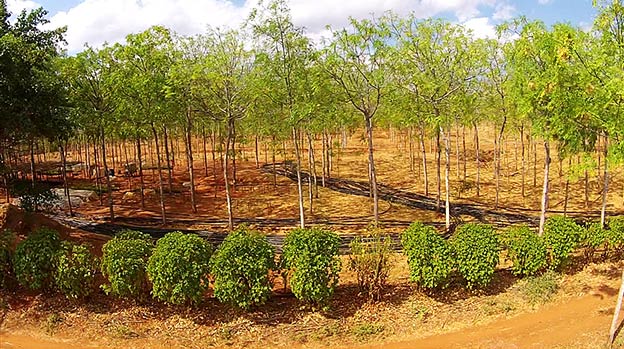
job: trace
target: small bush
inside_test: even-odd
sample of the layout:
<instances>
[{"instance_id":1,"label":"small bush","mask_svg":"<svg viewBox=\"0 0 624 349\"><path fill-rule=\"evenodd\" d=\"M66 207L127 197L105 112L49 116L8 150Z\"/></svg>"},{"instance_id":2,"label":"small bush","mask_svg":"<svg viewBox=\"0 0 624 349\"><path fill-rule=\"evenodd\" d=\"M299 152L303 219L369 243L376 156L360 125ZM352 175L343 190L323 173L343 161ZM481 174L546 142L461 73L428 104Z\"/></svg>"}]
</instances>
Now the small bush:
<instances>
[{"instance_id":1,"label":"small bush","mask_svg":"<svg viewBox=\"0 0 624 349\"><path fill-rule=\"evenodd\" d=\"M421 223L413 223L401 236L401 240L403 248L403 252L407 257L410 270L410 280L422 287L432 289L430 288L445 287L448 285L449 276L453 268L453 262L452 251L449 243L440 236L433 227L424 225Z\"/></svg>"},{"instance_id":2,"label":"small bush","mask_svg":"<svg viewBox=\"0 0 624 349\"><path fill-rule=\"evenodd\" d=\"M549 252L549 268L553 270L558 270L566 263L571 254L577 246L581 239L584 233L582 228L570 218L561 216L554 216L547 219L545 223L543 237Z\"/></svg>"},{"instance_id":3,"label":"small bush","mask_svg":"<svg viewBox=\"0 0 624 349\"><path fill-rule=\"evenodd\" d=\"M359 287L361 291L367 293L372 300L380 300L387 281L388 276L391 266L392 240L387 236L383 236L378 233L372 233L368 238L356 237L350 244L351 253L349 257L350 261L350 269L356 273Z\"/></svg>"},{"instance_id":4,"label":"small bush","mask_svg":"<svg viewBox=\"0 0 624 349\"><path fill-rule=\"evenodd\" d=\"M60 197L53 192L50 186L43 183L38 182L34 184L30 181L24 181L20 180L12 183L10 190L12 196L19 198L19 207L28 212L51 212L60 200Z\"/></svg>"},{"instance_id":5,"label":"small bush","mask_svg":"<svg viewBox=\"0 0 624 349\"><path fill-rule=\"evenodd\" d=\"M481 287L487 286L491 282L495 268L499 260L499 246L498 239L493 228L489 225L473 224L466 224L459 227L451 240L451 244L455 255L458 271L467 282L468 288Z\"/></svg>"},{"instance_id":6,"label":"small bush","mask_svg":"<svg viewBox=\"0 0 624 349\"><path fill-rule=\"evenodd\" d=\"M16 278L20 285L33 290L49 289L52 285L54 268L53 263L54 258L60 249L61 241L57 232L48 229L42 228L29 236L18 245L15 252L14 263L14 270Z\"/></svg>"},{"instance_id":7,"label":"small bush","mask_svg":"<svg viewBox=\"0 0 624 349\"><path fill-rule=\"evenodd\" d=\"M336 233L318 229L295 229L288 234L285 240L280 264L283 269L289 270L291 290L297 298L306 302L322 305L326 304L333 295L334 290L338 283L341 264L338 255L340 243L340 238Z\"/></svg>"},{"instance_id":8,"label":"small bush","mask_svg":"<svg viewBox=\"0 0 624 349\"><path fill-rule=\"evenodd\" d=\"M5 288L9 286L13 280L13 260L14 250L13 252L16 237L11 231L7 230L0 233L0 288Z\"/></svg>"},{"instance_id":9,"label":"small bush","mask_svg":"<svg viewBox=\"0 0 624 349\"><path fill-rule=\"evenodd\" d=\"M272 293L272 286L269 273L275 268L275 257L273 247L268 243L266 236L254 231L249 231L244 227L230 234L220 246L213 256L211 264L214 277L214 294L221 302L228 303L243 309L248 309L253 306L265 303Z\"/></svg>"},{"instance_id":10,"label":"small bush","mask_svg":"<svg viewBox=\"0 0 624 349\"><path fill-rule=\"evenodd\" d=\"M96 259L85 245L79 245L68 242L63 242L55 261L56 266L54 275L55 283L59 291L64 294L67 298L74 299L82 298L90 295L94 291L95 276L98 264Z\"/></svg>"},{"instance_id":11,"label":"small bush","mask_svg":"<svg viewBox=\"0 0 624 349\"><path fill-rule=\"evenodd\" d=\"M551 300L554 295L558 292L559 286L559 280L560 278L558 274L552 271L549 271L540 276L535 276L527 278L525 283L521 288L521 292L530 304L536 304L545 303Z\"/></svg>"},{"instance_id":12,"label":"small bush","mask_svg":"<svg viewBox=\"0 0 624 349\"><path fill-rule=\"evenodd\" d=\"M601 224L598 222L593 222L587 226L587 228L582 231L582 235L580 239L580 245L584 250L585 257L587 261L591 261L596 251L601 248L607 248L607 244L608 236L609 232L601 227Z\"/></svg>"},{"instance_id":13,"label":"small bush","mask_svg":"<svg viewBox=\"0 0 624 349\"><path fill-rule=\"evenodd\" d=\"M101 286L106 293L125 298L132 298L139 299L144 297L148 294L149 290L148 280L146 271L148 260L152 253L153 247L150 236L142 233L127 230L117 235L103 246L102 251L101 271L103 275L109 282Z\"/></svg>"},{"instance_id":14,"label":"small bush","mask_svg":"<svg viewBox=\"0 0 624 349\"><path fill-rule=\"evenodd\" d=\"M152 255L149 259L147 267L148 276L153 286L152 293L155 298L173 304L196 303L200 302L209 284L208 274L210 269L210 259L212 252L212 248L210 244L197 235L178 232L172 232L159 239Z\"/></svg>"},{"instance_id":15,"label":"small bush","mask_svg":"<svg viewBox=\"0 0 624 349\"><path fill-rule=\"evenodd\" d=\"M608 223L609 229L607 232L607 245L608 249L612 254L618 258L621 258L624 250L624 217L614 217L609 219Z\"/></svg>"},{"instance_id":16,"label":"small bush","mask_svg":"<svg viewBox=\"0 0 624 349\"><path fill-rule=\"evenodd\" d=\"M513 262L512 271L514 275L525 276L530 276L535 274L544 268L547 262L547 253L545 245L542 239L535 233L526 226L511 227L505 234L505 242L508 252L508 258Z\"/></svg>"}]
</instances>

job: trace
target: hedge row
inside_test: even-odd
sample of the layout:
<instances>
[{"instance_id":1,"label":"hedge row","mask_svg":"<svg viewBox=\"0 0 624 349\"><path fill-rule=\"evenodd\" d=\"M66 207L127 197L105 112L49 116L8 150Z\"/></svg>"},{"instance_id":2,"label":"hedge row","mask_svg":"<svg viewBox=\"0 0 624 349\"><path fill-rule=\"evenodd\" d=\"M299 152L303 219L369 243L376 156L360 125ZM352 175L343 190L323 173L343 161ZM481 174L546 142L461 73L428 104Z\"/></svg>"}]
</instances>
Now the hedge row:
<instances>
[{"instance_id":1,"label":"hedge row","mask_svg":"<svg viewBox=\"0 0 624 349\"><path fill-rule=\"evenodd\" d=\"M265 303L271 295L275 277L280 274L295 296L306 303L326 306L338 284L341 264L338 258L340 239L336 233L318 229L294 229L286 237L280 259L264 235L244 227L228 235L216 251L207 241L196 235L173 232L154 242L149 235L134 231L121 232L103 246L101 262L92 255L87 246L62 241L56 232L44 229L35 232L14 248L15 236L9 232L0 233L0 287L5 287L14 281L29 289L45 291L58 290L69 298L84 298L96 290L96 273L100 270L106 281L100 287L108 294L123 298L145 300L149 295L163 302L174 304L195 304L203 300L211 288L214 295L219 301L244 309ZM547 220L543 237L538 236L526 226L514 227L498 232L489 225L466 224L459 227L450 239L444 239L431 227L416 222L403 232L401 240L410 270L410 279L421 287L429 289L446 287L454 275L461 277L468 288L487 287L502 256L511 260L513 273L520 276L531 276L547 270L562 269L577 249L582 249L588 258L594 257L596 251L620 257L624 248L624 218L614 218L609 221L609 229L602 229L596 223L583 228L567 217L552 217ZM373 299L380 299L391 263L391 240L377 233L357 239L352 242L349 268L356 274L360 288Z\"/></svg>"},{"instance_id":2,"label":"hedge row","mask_svg":"<svg viewBox=\"0 0 624 349\"><path fill-rule=\"evenodd\" d=\"M465 282L468 288L484 287L490 284L496 267L503 256L512 262L511 271L518 276L531 276L549 270L559 270L565 266L576 251L584 252L587 259L592 259L596 251L602 250L603 256L611 255L620 259L624 250L624 217L612 218L608 223L609 229L602 229L599 224L593 223L584 228L570 218L561 216L553 216L546 220L543 236L539 236L527 226L516 226L497 233L492 226L479 224L467 224L460 226L452 237L448 240L443 239L432 227L417 223L412 224L402 235L403 252L407 257L410 270L410 280L423 288L429 289L446 287L453 274L459 275Z\"/></svg>"},{"instance_id":3,"label":"hedge row","mask_svg":"<svg viewBox=\"0 0 624 349\"><path fill-rule=\"evenodd\" d=\"M86 246L62 241L55 231L44 229L35 232L21 242L13 252L15 236L8 231L0 234L0 286L4 287L14 280L27 289L46 291L58 290L69 298L85 298L95 291L95 278L98 267L106 281L101 287L106 293L123 298L145 300L149 294L161 301L173 304L197 304L204 298L211 286L215 297L220 301L245 309L264 303L272 293L274 275L281 273L297 298L308 303L323 305L330 299L337 284L340 265L338 254L340 239L336 233L317 229L296 229L287 236L281 258L277 263L274 249L263 234L243 228L230 234L215 252L207 241L196 235L173 232L154 242L149 235L134 231L121 232L103 246L101 262L94 257Z\"/></svg>"}]
</instances>

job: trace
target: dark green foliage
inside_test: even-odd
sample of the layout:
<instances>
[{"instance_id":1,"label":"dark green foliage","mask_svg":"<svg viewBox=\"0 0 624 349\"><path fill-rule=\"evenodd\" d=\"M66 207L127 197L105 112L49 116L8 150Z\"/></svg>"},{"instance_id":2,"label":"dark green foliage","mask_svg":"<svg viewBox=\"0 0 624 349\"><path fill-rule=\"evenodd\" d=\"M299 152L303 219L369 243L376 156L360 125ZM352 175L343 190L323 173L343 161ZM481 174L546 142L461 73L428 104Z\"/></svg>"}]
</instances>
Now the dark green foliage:
<instances>
[{"instance_id":1,"label":"dark green foliage","mask_svg":"<svg viewBox=\"0 0 624 349\"><path fill-rule=\"evenodd\" d=\"M210 244L197 235L178 232L172 232L159 239L152 255L149 259L147 269L148 276L153 286L152 293L155 298L173 304L199 303L209 285L210 258L212 254L212 248Z\"/></svg>"},{"instance_id":2,"label":"dark green foliage","mask_svg":"<svg viewBox=\"0 0 624 349\"><path fill-rule=\"evenodd\" d=\"M101 270L104 277L108 280L107 284L101 285L105 292L121 297L128 298L142 298L148 294L149 288L146 269L148 260L152 253L153 248L153 244L149 235L134 231L127 230L115 236L102 247L102 253Z\"/></svg>"},{"instance_id":3,"label":"dark green foliage","mask_svg":"<svg viewBox=\"0 0 624 349\"><path fill-rule=\"evenodd\" d=\"M624 249L624 217L614 217L609 219L608 223L609 229L607 232L607 246L609 250L612 254L618 258L622 258L622 253Z\"/></svg>"},{"instance_id":4,"label":"dark green foliage","mask_svg":"<svg viewBox=\"0 0 624 349\"><path fill-rule=\"evenodd\" d=\"M601 227L601 224L598 222L592 222L583 230L582 235L580 241L580 247L584 248L584 253L587 260L591 261L596 251L601 248L606 248L607 244L608 236L609 232Z\"/></svg>"},{"instance_id":5,"label":"dark green foliage","mask_svg":"<svg viewBox=\"0 0 624 349\"><path fill-rule=\"evenodd\" d=\"M68 298L73 299L82 298L88 296L94 291L95 285L95 275L97 270L98 264L97 258L92 255L87 246L64 241L61 246L61 248L55 259L55 268L54 279L57 289Z\"/></svg>"},{"instance_id":6,"label":"dark green foliage","mask_svg":"<svg viewBox=\"0 0 624 349\"><path fill-rule=\"evenodd\" d=\"M534 275L545 267L547 263L547 253L545 245L542 239L534 232L529 229L528 226L520 226L518 227L513 227L506 231L504 236L504 240L508 253L508 258L513 262L512 271L515 275L524 276L529 276Z\"/></svg>"},{"instance_id":7,"label":"dark green foliage","mask_svg":"<svg viewBox=\"0 0 624 349\"><path fill-rule=\"evenodd\" d=\"M402 233L401 240L403 247L403 252L407 257L410 270L410 280L425 288L431 288L444 287L448 285L449 276L454 266L452 251L449 243L440 236L433 227L423 225L420 221L410 225L410 227Z\"/></svg>"},{"instance_id":8,"label":"dark green foliage","mask_svg":"<svg viewBox=\"0 0 624 349\"><path fill-rule=\"evenodd\" d=\"M126 229L121 231L115 235L115 239L122 240L143 240L148 242L152 242L152 238L149 234L138 231Z\"/></svg>"},{"instance_id":9,"label":"dark green foliage","mask_svg":"<svg viewBox=\"0 0 624 349\"><path fill-rule=\"evenodd\" d=\"M52 211L54 207L60 200L59 196L54 193L49 185L38 182L34 184L30 181L24 181L20 180L18 181L14 181L11 186L11 195L15 197L19 198L19 207L28 212L48 212Z\"/></svg>"},{"instance_id":10,"label":"dark green foliage","mask_svg":"<svg viewBox=\"0 0 624 349\"><path fill-rule=\"evenodd\" d=\"M8 230L6 230L0 233L0 288L6 288L11 282L14 277L13 272L13 264L14 246L16 237L14 233Z\"/></svg>"},{"instance_id":11,"label":"dark green foliage","mask_svg":"<svg viewBox=\"0 0 624 349\"><path fill-rule=\"evenodd\" d=\"M356 237L350 244L351 253L349 257L350 259L350 269L356 273L359 287L361 291L367 293L372 300L380 300L387 281L391 266L392 240L387 236L383 236L379 233L374 233L367 237Z\"/></svg>"},{"instance_id":12,"label":"dark green foliage","mask_svg":"<svg viewBox=\"0 0 624 349\"><path fill-rule=\"evenodd\" d=\"M269 272L275 268L275 262L274 249L268 242L265 235L254 231L250 231L245 228L240 228L228 236L212 257L212 273L214 277L214 293L217 299L243 309L248 309L253 306L265 303L272 293L272 286Z\"/></svg>"},{"instance_id":13,"label":"dark green foliage","mask_svg":"<svg viewBox=\"0 0 624 349\"><path fill-rule=\"evenodd\" d=\"M34 290L49 289L52 285L54 268L53 261L61 246L61 241L57 232L44 228L42 228L30 235L17 246L14 259L14 269L16 278L19 284L30 289Z\"/></svg>"},{"instance_id":14,"label":"dark green foliage","mask_svg":"<svg viewBox=\"0 0 624 349\"><path fill-rule=\"evenodd\" d=\"M549 269L556 270L563 266L579 243L584 233L583 228L570 218L561 216L554 216L547 219L544 228L544 233L543 237L549 252Z\"/></svg>"},{"instance_id":15,"label":"dark green foliage","mask_svg":"<svg viewBox=\"0 0 624 349\"><path fill-rule=\"evenodd\" d=\"M494 228L488 225L476 224L466 224L459 227L451 240L451 244L455 257L458 271L467 282L468 288L481 287L487 286L491 282L495 268L499 260L499 243Z\"/></svg>"},{"instance_id":16,"label":"dark green foliage","mask_svg":"<svg viewBox=\"0 0 624 349\"><path fill-rule=\"evenodd\" d=\"M338 255L340 243L340 237L334 232L314 228L310 229L296 229L290 232L285 239L281 261L281 267L290 272L291 277L289 283L292 291L297 298L306 302L320 304L326 304L333 295L334 290L338 283L341 264Z\"/></svg>"}]
</instances>

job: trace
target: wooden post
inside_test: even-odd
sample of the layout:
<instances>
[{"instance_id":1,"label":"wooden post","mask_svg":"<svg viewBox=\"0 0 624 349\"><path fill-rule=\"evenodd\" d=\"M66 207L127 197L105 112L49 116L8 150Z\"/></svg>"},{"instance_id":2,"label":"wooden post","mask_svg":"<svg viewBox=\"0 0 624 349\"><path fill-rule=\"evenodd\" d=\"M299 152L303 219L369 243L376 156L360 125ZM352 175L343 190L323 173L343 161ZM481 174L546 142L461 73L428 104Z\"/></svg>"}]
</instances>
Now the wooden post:
<instances>
[{"instance_id":1,"label":"wooden post","mask_svg":"<svg viewBox=\"0 0 624 349\"><path fill-rule=\"evenodd\" d=\"M622 279L620 287L616 306L615 308L610 330L609 341L608 345L611 349L614 341L617 328L620 311L624 294L624 269L622 272Z\"/></svg>"}]
</instances>

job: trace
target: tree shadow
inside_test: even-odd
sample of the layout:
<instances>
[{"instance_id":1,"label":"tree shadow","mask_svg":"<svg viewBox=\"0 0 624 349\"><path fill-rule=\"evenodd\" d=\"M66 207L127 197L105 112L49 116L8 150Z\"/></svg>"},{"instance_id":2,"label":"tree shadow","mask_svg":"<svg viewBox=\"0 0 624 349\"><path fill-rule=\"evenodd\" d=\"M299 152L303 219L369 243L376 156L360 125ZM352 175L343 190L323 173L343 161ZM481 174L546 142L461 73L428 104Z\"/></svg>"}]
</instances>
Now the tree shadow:
<instances>
[{"instance_id":1,"label":"tree shadow","mask_svg":"<svg viewBox=\"0 0 624 349\"><path fill-rule=\"evenodd\" d=\"M450 304L473 297L484 296L491 296L503 293L505 292L518 281L518 277L513 275L509 269L500 269L495 271L491 283L484 287L471 290L466 287L466 283L460 276L455 275L447 288L443 289L428 290L423 293L439 302Z\"/></svg>"}]
</instances>

